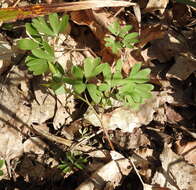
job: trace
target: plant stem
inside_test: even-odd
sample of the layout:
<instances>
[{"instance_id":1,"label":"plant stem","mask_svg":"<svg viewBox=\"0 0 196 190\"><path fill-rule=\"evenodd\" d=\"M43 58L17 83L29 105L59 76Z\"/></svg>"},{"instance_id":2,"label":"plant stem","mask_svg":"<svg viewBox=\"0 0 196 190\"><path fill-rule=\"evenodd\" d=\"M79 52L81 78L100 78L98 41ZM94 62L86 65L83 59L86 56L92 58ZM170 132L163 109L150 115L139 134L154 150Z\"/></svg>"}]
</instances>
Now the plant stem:
<instances>
[{"instance_id":1,"label":"plant stem","mask_svg":"<svg viewBox=\"0 0 196 190\"><path fill-rule=\"evenodd\" d=\"M112 150L114 150L114 147L110 139L107 131L106 128L105 128L103 123L99 115L95 109L88 100L86 95L85 93L85 98L82 97L78 95L76 96L84 102L88 104L91 109L92 109L98 119L100 123L104 133L105 133L107 139Z\"/></svg>"}]
</instances>

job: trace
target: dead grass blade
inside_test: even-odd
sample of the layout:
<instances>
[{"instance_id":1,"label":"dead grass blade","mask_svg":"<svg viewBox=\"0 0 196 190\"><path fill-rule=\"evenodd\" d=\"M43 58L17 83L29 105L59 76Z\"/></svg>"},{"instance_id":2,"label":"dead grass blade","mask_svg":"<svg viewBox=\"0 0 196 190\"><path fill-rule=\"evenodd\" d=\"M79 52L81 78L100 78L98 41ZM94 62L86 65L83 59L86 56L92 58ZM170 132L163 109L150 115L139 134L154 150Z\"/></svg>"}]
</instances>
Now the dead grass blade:
<instances>
[{"instance_id":1,"label":"dead grass blade","mask_svg":"<svg viewBox=\"0 0 196 190\"><path fill-rule=\"evenodd\" d=\"M109 0L105 1L101 0L96 1L92 1L88 0L90 1L70 2L65 3L45 4L41 4L28 6L20 7L1 8L0 11L0 22L9 22L14 21L20 19L31 18L35 17L49 14L55 12L61 12L74 11L90 9L96 8L109 7L126 7L131 6L136 4L125 1L119 1Z\"/></svg>"}]
</instances>

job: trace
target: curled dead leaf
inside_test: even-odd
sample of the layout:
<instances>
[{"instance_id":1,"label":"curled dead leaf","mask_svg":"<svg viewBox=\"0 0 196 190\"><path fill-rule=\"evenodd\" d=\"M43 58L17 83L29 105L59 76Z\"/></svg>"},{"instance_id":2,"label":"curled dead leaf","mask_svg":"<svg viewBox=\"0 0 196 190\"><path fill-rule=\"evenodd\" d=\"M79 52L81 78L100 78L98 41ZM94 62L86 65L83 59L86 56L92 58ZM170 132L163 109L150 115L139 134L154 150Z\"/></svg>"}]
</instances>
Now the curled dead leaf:
<instances>
[{"instance_id":1,"label":"curled dead leaf","mask_svg":"<svg viewBox=\"0 0 196 190\"><path fill-rule=\"evenodd\" d=\"M196 164L196 141L192 141L184 143L180 142L182 141L177 141L175 144L176 152L184 157L187 162L188 160L188 163L192 164Z\"/></svg>"}]
</instances>

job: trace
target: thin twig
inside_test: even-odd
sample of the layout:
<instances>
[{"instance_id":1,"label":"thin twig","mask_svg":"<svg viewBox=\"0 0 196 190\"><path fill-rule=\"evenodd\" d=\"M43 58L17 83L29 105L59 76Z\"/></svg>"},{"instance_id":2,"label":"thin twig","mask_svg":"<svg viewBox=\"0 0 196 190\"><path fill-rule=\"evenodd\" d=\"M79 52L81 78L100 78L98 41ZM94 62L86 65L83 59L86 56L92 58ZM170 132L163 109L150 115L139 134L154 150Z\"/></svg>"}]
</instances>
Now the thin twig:
<instances>
[{"instance_id":1,"label":"thin twig","mask_svg":"<svg viewBox=\"0 0 196 190\"><path fill-rule=\"evenodd\" d=\"M12 7L16 7L20 1L21 0L17 0Z\"/></svg>"},{"instance_id":2,"label":"thin twig","mask_svg":"<svg viewBox=\"0 0 196 190\"><path fill-rule=\"evenodd\" d=\"M89 108L90 106L98 119L105 134L110 146L113 151L114 149L114 147L110 139L107 131L104 125L102 120L97 112L88 100L86 96L86 93L85 95L85 99L79 96L78 98L79 98L85 102L89 105Z\"/></svg>"}]
</instances>

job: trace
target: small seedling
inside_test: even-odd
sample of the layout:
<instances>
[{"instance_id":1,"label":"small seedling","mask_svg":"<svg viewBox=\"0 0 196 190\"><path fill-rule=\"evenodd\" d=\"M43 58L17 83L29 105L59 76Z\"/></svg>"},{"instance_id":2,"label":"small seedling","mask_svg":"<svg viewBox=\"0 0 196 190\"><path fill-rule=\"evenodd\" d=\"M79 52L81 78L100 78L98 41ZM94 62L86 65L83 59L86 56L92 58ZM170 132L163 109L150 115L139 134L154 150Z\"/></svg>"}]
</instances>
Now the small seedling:
<instances>
[{"instance_id":1,"label":"small seedling","mask_svg":"<svg viewBox=\"0 0 196 190\"><path fill-rule=\"evenodd\" d=\"M71 172L71 171L80 169L81 170L85 168L85 164L89 161L81 155L74 155L73 153L69 152L67 152L66 154L66 158L63 162L62 160L62 164L61 164L57 167L62 170L65 173Z\"/></svg>"},{"instance_id":2,"label":"small seedling","mask_svg":"<svg viewBox=\"0 0 196 190\"><path fill-rule=\"evenodd\" d=\"M113 53L117 54L118 52L124 48L133 48L135 43L139 42L138 37L138 33L136 32L129 33L130 29L131 31L133 27L132 25L126 25L122 27L120 26L119 22L115 21L112 25L108 27L108 30L113 34L106 37L105 38L106 43L105 46L107 47L111 47Z\"/></svg>"},{"instance_id":3,"label":"small seedling","mask_svg":"<svg viewBox=\"0 0 196 190\"><path fill-rule=\"evenodd\" d=\"M55 62L54 49L48 42L49 37L54 37L52 38L58 37L59 33L64 32L68 24L68 17L69 16L65 15L60 19L59 19L57 14L56 13L49 15L48 19L50 21L48 22L47 23L43 17L39 17L35 19L33 19L31 24L29 23L28 22L25 26L27 35L28 33L29 38L22 39L18 41L18 45L20 49L25 50L30 50L31 54L26 58L25 62L30 72L31 71L32 71L34 75L40 75L50 71L51 72L53 72L53 67L57 67L56 63Z\"/></svg>"},{"instance_id":4,"label":"small seedling","mask_svg":"<svg viewBox=\"0 0 196 190\"><path fill-rule=\"evenodd\" d=\"M25 24L26 30L29 37L30 38L22 39L18 42L19 47L24 50L30 50L31 54L27 56L25 61L28 67L29 71L32 71L34 75L40 75L48 73L51 73L51 79L45 86L53 89L56 94L68 92L72 94L89 104L96 104L100 106L111 104L111 98L121 101L133 108L138 108L146 99L151 97L151 90L153 89L153 85L147 83L149 79L150 69L141 69L141 63L135 64L127 77L123 75L122 67L123 63L121 59L117 60L115 64L114 71L112 71L111 66L107 63L103 63L99 57L93 58L85 58L83 66L77 66L73 65L70 72L64 71L60 64L57 63L54 52L54 48L48 42L51 37L57 38L60 32L63 32L68 24L68 16L66 15L61 18L60 19L56 13L49 15L47 22L43 17L38 17L37 19L33 19L31 24ZM133 48L133 45L138 42L138 33L135 32L129 33L133 26L129 25L121 26L117 21L107 29L114 35L105 38L106 46L111 47L114 53L121 51L125 48ZM67 89L68 84L72 86L72 90ZM88 95L90 96L91 100L87 99Z\"/></svg>"}]
</instances>

